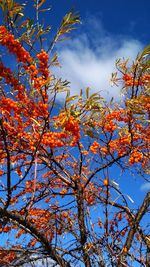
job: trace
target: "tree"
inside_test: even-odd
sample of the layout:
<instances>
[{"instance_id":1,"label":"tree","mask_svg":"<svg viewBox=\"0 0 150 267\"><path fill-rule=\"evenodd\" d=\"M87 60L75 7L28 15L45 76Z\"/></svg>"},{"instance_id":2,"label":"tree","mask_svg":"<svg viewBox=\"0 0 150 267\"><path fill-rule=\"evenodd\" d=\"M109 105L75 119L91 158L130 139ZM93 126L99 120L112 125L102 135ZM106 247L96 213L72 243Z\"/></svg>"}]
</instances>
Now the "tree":
<instances>
[{"instance_id":1,"label":"tree","mask_svg":"<svg viewBox=\"0 0 150 267\"><path fill-rule=\"evenodd\" d=\"M40 22L39 15L45 1L35 2L36 22L32 21L24 15L25 5L10 0L0 2L3 15L3 23L0 27L1 60L0 65L0 190L0 229L3 239L0 249L0 266L20 266L24 263L32 261L32 256L39 258L49 258L54 261L51 265L68 266L117 266L121 267L133 264L140 264L136 266L148 266L150 245L149 226L142 218L148 216L150 197L149 191L140 206L132 209L128 200L114 180L113 171L115 167L118 173L123 172L138 174L146 180L149 173L149 141L150 131L149 127L150 111L149 93L150 85L150 75L149 71L150 61L150 46L137 56L135 62L130 66L127 61L117 60L117 67L120 74L119 79L116 72L112 76L112 82L122 84L124 92L123 102L106 101L97 93L90 95L89 88L78 96L70 96L68 82L55 78L51 71L51 66L58 66L57 54L53 53L54 45L73 29L75 24L79 22L79 17L71 12L66 15L62 21L61 25L49 47L45 49L44 37L49 31L49 27L45 28ZM57 93L67 91L65 103L60 106L56 101ZM12 58L14 63L12 67Z\"/></svg>"}]
</instances>

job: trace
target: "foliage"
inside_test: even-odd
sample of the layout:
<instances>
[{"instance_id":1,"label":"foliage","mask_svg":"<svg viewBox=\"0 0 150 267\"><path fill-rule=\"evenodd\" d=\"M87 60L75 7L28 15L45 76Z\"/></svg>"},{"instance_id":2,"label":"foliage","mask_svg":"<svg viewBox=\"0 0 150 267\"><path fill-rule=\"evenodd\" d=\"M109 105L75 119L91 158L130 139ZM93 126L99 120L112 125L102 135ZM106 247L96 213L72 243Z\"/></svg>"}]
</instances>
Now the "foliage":
<instances>
[{"instance_id":1,"label":"foliage","mask_svg":"<svg viewBox=\"0 0 150 267\"><path fill-rule=\"evenodd\" d=\"M150 83L149 60L150 51L149 46L140 54L132 65L128 65L128 61L117 60L117 68L121 75L118 79L116 72L112 76L112 81L116 84L122 84L124 97L121 103L107 102L97 93L90 95L89 87L78 96L70 96L68 82L56 79L51 72L51 66L59 66L57 55L53 53L53 48L56 42L62 40L79 21L79 17L70 12L65 16L54 38L46 51L44 35L49 33L50 27L44 28L40 21L39 15L43 12L47 12L49 8L42 9L45 1L35 1L36 22L31 20L25 16L25 4L19 4L12 0L2 1L0 5L4 16L3 20L4 24L0 26L0 43L2 51L0 65L0 214L0 230L5 244L0 247L0 266L21 266L20 258L26 263L32 254L49 257L61 266L99 266L128 266L137 262L141 266L148 266L148 254L150 250L150 244L148 224L142 223L143 217L148 215L150 193L147 193L141 205L133 210L127 198L114 180L113 173L114 168L123 172L131 172L140 174L144 179L149 172L150 103L149 98ZM67 91L66 101L60 110L56 100L57 94ZM8 66L12 58L15 65Z\"/></svg>"}]
</instances>

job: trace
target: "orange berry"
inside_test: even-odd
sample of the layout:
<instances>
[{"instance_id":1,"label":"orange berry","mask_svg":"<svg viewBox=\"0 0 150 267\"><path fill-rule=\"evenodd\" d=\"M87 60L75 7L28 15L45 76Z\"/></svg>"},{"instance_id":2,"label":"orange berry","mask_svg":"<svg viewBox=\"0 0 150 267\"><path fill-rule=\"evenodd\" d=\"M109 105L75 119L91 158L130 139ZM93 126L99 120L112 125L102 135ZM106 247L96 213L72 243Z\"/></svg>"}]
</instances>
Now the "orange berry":
<instances>
[{"instance_id":1,"label":"orange berry","mask_svg":"<svg viewBox=\"0 0 150 267\"><path fill-rule=\"evenodd\" d=\"M106 186L110 185L109 184L109 182L108 178L107 178L103 180L103 184Z\"/></svg>"}]
</instances>

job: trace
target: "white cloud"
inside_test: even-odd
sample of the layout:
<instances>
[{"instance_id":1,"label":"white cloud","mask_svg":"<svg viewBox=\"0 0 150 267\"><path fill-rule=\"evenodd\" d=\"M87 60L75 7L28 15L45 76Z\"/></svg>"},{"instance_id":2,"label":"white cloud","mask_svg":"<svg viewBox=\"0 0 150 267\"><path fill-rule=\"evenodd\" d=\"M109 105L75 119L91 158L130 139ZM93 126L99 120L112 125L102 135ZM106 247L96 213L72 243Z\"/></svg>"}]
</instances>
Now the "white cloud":
<instances>
[{"instance_id":1,"label":"white cloud","mask_svg":"<svg viewBox=\"0 0 150 267\"><path fill-rule=\"evenodd\" d=\"M33 260L33 258L31 259L26 263L21 266L24 267L36 267L34 266L39 267L59 267L59 265L57 263L50 259L46 259L42 258L44 259Z\"/></svg>"},{"instance_id":2,"label":"white cloud","mask_svg":"<svg viewBox=\"0 0 150 267\"><path fill-rule=\"evenodd\" d=\"M145 183L140 187L141 191L146 191L150 190L150 182L146 182L148 183Z\"/></svg>"},{"instance_id":3,"label":"white cloud","mask_svg":"<svg viewBox=\"0 0 150 267\"><path fill-rule=\"evenodd\" d=\"M91 92L102 91L103 96L107 96L108 92L110 97L114 96L118 99L120 92L120 88L110 86L110 81L111 73L115 71L115 63L116 59L124 57L125 58L129 58L132 60L136 57L138 53L142 48L142 44L137 40L121 36L114 36L108 33L103 27L101 22L96 19L90 18L87 26L85 32L83 32L75 38L66 43L63 43L62 47L59 52L59 60L62 68L56 71L57 77L63 77L63 79L66 79L71 82L71 95L79 93L80 89L85 89L88 85L91 89Z\"/></svg>"}]
</instances>

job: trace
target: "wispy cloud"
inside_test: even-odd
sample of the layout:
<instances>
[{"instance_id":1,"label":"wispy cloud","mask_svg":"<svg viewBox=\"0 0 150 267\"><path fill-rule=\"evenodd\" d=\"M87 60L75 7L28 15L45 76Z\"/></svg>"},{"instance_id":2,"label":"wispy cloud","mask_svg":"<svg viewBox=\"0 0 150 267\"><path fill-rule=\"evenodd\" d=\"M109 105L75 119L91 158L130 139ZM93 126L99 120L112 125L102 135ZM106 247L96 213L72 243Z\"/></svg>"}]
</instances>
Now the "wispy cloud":
<instances>
[{"instance_id":1,"label":"wispy cloud","mask_svg":"<svg viewBox=\"0 0 150 267\"><path fill-rule=\"evenodd\" d=\"M63 44L59 51L59 60L61 64L62 68L56 71L57 76L66 79L71 82L71 94L73 95L79 92L81 88L83 89L89 86L92 92L101 91L103 96L107 96L114 97L118 98L120 93L120 88L110 86L110 81L111 73L115 71L115 63L116 59L121 58L128 58L132 60L135 58L142 48L142 44L137 40L129 38L126 36L116 36L112 35L104 29L102 23L95 18L90 18L84 31L76 37L67 42Z\"/></svg>"},{"instance_id":2,"label":"wispy cloud","mask_svg":"<svg viewBox=\"0 0 150 267\"><path fill-rule=\"evenodd\" d=\"M150 190L150 182L148 182L143 184L142 184L141 188L140 186L141 191L146 191Z\"/></svg>"},{"instance_id":3,"label":"wispy cloud","mask_svg":"<svg viewBox=\"0 0 150 267\"><path fill-rule=\"evenodd\" d=\"M36 254L32 257L30 258L28 262L22 265L22 267L30 267L34 266L39 267L48 267L46 266L51 267L59 267L59 265L51 259L49 258L44 258L44 257L40 259L36 260L34 260L34 256L36 258Z\"/></svg>"}]
</instances>

